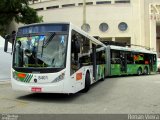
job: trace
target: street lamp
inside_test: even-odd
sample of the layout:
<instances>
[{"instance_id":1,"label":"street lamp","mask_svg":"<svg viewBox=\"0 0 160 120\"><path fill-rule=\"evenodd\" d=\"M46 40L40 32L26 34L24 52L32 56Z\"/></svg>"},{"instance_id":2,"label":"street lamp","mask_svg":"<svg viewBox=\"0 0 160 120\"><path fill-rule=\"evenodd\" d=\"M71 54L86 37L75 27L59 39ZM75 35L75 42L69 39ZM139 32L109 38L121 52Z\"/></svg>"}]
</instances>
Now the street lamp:
<instances>
[{"instance_id":1,"label":"street lamp","mask_svg":"<svg viewBox=\"0 0 160 120\"><path fill-rule=\"evenodd\" d=\"M86 31L86 0L83 0L83 24L81 28L82 30Z\"/></svg>"},{"instance_id":2,"label":"street lamp","mask_svg":"<svg viewBox=\"0 0 160 120\"><path fill-rule=\"evenodd\" d=\"M83 0L83 25L86 24L86 0Z\"/></svg>"}]
</instances>

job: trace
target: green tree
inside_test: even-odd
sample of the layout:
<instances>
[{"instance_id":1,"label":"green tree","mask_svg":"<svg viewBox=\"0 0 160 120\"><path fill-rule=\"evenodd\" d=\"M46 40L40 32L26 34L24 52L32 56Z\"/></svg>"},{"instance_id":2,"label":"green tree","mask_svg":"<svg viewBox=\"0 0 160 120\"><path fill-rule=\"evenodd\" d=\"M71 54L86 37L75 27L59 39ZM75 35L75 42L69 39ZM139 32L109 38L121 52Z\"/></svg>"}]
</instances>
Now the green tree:
<instances>
[{"instance_id":1,"label":"green tree","mask_svg":"<svg viewBox=\"0 0 160 120\"><path fill-rule=\"evenodd\" d=\"M42 16L38 16L36 11L32 8L31 9L28 5L28 2L31 0L0 0L0 34L4 34L9 24L14 20L18 23L22 23L29 24L33 23L42 22L43 20Z\"/></svg>"}]
</instances>

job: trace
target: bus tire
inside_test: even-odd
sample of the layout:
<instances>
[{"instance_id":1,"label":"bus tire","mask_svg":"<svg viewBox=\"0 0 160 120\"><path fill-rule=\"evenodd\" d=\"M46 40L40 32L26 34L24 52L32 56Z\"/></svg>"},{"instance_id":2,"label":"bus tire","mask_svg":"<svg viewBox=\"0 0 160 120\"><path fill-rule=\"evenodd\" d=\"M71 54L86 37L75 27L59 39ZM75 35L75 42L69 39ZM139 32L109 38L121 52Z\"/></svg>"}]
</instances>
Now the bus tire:
<instances>
[{"instance_id":1,"label":"bus tire","mask_svg":"<svg viewBox=\"0 0 160 120\"><path fill-rule=\"evenodd\" d=\"M84 87L83 92L88 92L90 88L91 81L90 80L90 73L87 71L85 78L85 89Z\"/></svg>"},{"instance_id":2,"label":"bus tire","mask_svg":"<svg viewBox=\"0 0 160 120\"><path fill-rule=\"evenodd\" d=\"M137 75L141 75L142 73L142 68L139 67L137 71Z\"/></svg>"},{"instance_id":3,"label":"bus tire","mask_svg":"<svg viewBox=\"0 0 160 120\"><path fill-rule=\"evenodd\" d=\"M148 67L145 67L144 70L144 75L148 75L149 74Z\"/></svg>"}]
</instances>

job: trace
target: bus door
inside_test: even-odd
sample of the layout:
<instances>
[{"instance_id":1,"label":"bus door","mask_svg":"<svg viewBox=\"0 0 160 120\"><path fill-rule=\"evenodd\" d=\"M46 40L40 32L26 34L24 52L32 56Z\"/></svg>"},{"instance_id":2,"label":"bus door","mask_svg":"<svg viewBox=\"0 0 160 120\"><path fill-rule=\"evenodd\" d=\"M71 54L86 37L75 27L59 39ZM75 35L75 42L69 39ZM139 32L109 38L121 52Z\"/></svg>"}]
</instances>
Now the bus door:
<instances>
[{"instance_id":1,"label":"bus door","mask_svg":"<svg viewBox=\"0 0 160 120\"><path fill-rule=\"evenodd\" d=\"M154 66L156 62L156 55L149 55L149 67L151 72L155 71Z\"/></svg>"},{"instance_id":2,"label":"bus door","mask_svg":"<svg viewBox=\"0 0 160 120\"><path fill-rule=\"evenodd\" d=\"M122 51L120 52L121 66L121 71L122 73L126 73L127 71L127 59L126 52Z\"/></svg>"},{"instance_id":3,"label":"bus door","mask_svg":"<svg viewBox=\"0 0 160 120\"><path fill-rule=\"evenodd\" d=\"M96 74L97 70L96 61L96 45L92 44L92 53L93 67L93 77L95 81L97 77L96 75L97 73Z\"/></svg>"}]
</instances>

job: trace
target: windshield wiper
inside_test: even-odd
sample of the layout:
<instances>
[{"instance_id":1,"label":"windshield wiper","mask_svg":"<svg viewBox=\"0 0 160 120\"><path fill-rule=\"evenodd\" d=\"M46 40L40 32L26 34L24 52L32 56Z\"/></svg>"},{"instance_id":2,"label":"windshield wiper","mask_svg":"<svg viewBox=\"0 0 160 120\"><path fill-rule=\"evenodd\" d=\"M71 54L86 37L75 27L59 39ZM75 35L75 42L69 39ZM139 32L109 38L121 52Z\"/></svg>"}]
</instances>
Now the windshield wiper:
<instances>
[{"instance_id":1,"label":"windshield wiper","mask_svg":"<svg viewBox=\"0 0 160 120\"><path fill-rule=\"evenodd\" d=\"M46 40L45 45L43 41L43 46L41 47L45 48L50 42L56 34L54 31L54 34L53 32L47 40Z\"/></svg>"},{"instance_id":2,"label":"windshield wiper","mask_svg":"<svg viewBox=\"0 0 160 120\"><path fill-rule=\"evenodd\" d=\"M47 40L46 39L46 43L44 39L43 43L42 48L41 58L43 55L43 50L50 42L56 34L55 32L52 33L51 34Z\"/></svg>"}]
</instances>

